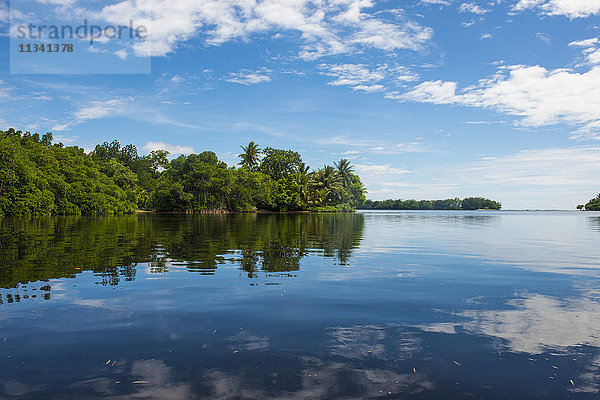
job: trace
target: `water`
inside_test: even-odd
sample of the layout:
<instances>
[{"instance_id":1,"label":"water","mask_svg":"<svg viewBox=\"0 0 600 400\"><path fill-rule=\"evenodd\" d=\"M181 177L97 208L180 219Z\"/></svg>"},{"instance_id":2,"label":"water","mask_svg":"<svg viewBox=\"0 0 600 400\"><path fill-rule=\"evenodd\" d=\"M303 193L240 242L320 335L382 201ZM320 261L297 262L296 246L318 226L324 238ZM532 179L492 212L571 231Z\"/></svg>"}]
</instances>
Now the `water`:
<instances>
[{"instance_id":1,"label":"water","mask_svg":"<svg viewBox=\"0 0 600 400\"><path fill-rule=\"evenodd\" d=\"M101 398L187 399L192 398L260 399L349 398L450 399L599 398L600 383L600 214L571 212L366 212L353 215L212 215L184 216L144 215L123 217L0 219L0 398L48 399Z\"/></svg>"}]
</instances>

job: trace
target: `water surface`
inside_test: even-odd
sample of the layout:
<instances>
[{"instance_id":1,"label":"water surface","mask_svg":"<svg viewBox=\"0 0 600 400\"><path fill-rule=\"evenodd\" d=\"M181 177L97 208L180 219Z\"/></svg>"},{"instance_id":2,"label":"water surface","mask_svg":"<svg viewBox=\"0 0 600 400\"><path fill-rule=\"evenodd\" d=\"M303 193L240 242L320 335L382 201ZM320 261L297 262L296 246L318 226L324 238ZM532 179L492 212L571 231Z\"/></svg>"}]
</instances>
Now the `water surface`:
<instances>
[{"instance_id":1,"label":"water surface","mask_svg":"<svg viewBox=\"0 0 600 400\"><path fill-rule=\"evenodd\" d=\"M258 399L353 398L448 399L598 398L600 385L600 213L561 212L364 212L356 214L226 215L31 218L0 220L0 398L50 399L89 398L187 399L192 398Z\"/></svg>"}]
</instances>

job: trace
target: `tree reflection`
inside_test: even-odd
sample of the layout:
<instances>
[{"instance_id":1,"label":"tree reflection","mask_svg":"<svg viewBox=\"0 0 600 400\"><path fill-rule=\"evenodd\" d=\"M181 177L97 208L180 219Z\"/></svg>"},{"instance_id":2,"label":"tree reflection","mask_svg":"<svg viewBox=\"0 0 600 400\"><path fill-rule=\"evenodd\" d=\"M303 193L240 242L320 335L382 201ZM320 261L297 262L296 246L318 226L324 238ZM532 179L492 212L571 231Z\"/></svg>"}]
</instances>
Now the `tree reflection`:
<instances>
[{"instance_id":1,"label":"tree reflection","mask_svg":"<svg viewBox=\"0 0 600 400\"><path fill-rule=\"evenodd\" d=\"M11 288L33 282L59 278L71 278L84 271L92 271L99 279L97 283L103 285L117 285L122 281L134 281L138 264L148 264L150 273L167 273L169 265L185 266L188 270L212 275L219 265L231 260L252 278L260 271L270 273L283 273L300 270L302 258L312 253L334 258L342 266L349 262L353 251L359 244L363 234L364 218L361 214L248 214L226 215L152 215L142 214L135 216L105 217L53 217L6 219L0 220L0 288Z\"/></svg>"}]
</instances>

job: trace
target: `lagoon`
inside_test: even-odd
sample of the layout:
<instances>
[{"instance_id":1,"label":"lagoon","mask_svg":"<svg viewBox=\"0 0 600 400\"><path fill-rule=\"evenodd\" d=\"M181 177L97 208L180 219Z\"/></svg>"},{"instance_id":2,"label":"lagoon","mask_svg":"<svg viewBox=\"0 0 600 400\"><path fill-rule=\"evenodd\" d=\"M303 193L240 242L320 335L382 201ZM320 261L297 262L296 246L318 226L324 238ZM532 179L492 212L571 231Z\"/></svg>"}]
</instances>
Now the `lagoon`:
<instances>
[{"instance_id":1,"label":"lagoon","mask_svg":"<svg viewBox=\"0 0 600 400\"><path fill-rule=\"evenodd\" d=\"M310 399L341 398L448 399L597 398L600 388L600 212L366 211L353 214L136 215L132 216L9 218L0 220L0 398L51 399L79 398L234 399Z\"/></svg>"}]
</instances>

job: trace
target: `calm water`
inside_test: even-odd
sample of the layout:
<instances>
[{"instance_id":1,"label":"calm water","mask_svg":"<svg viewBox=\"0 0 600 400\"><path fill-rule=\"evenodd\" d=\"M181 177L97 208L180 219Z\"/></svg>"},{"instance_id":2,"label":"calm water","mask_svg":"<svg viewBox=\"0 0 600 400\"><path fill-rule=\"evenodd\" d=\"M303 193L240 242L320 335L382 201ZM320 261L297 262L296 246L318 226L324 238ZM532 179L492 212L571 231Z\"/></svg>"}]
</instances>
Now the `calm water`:
<instances>
[{"instance_id":1,"label":"calm water","mask_svg":"<svg viewBox=\"0 0 600 400\"><path fill-rule=\"evenodd\" d=\"M80 399L107 398L179 399L198 398L256 399L354 398L449 399L599 398L600 384L600 214L566 212L367 212L350 215L133 216L129 217L10 219L0 220L0 398Z\"/></svg>"}]
</instances>

